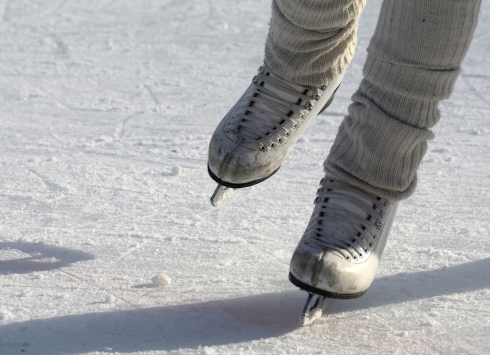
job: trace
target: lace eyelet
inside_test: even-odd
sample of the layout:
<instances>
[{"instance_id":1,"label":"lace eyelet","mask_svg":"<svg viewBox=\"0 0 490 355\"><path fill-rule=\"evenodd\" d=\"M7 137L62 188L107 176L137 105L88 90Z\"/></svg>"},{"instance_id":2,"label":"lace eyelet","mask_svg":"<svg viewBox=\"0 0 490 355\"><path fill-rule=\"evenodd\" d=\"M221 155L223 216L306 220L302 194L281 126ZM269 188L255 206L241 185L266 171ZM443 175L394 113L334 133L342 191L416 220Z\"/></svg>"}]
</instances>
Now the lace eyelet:
<instances>
[{"instance_id":1,"label":"lace eyelet","mask_svg":"<svg viewBox=\"0 0 490 355\"><path fill-rule=\"evenodd\" d=\"M315 98L316 101L320 100L321 96L320 95L316 95Z\"/></svg>"},{"instance_id":2,"label":"lace eyelet","mask_svg":"<svg viewBox=\"0 0 490 355\"><path fill-rule=\"evenodd\" d=\"M254 83L258 83L259 82L259 78L257 75L253 77L252 82Z\"/></svg>"},{"instance_id":3,"label":"lace eyelet","mask_svg":"<svg viewBox=\"0 0 490 355\"><path fill-rule=\"evenodd\" d=\"M315 106L310 102L309 102L306 107L308 110L313 110L311 109Z\"/></svg>"},{"instance_id":4,"label":"lace eyelet","mask_svg":"<svg viewBox=\"0 0 490 355\"><path fill-rule=\"evenodd\" d=\"M326 85L323 85L319 88L323 91L325 91L327 87Z\"/></svg>"}]
</instances>

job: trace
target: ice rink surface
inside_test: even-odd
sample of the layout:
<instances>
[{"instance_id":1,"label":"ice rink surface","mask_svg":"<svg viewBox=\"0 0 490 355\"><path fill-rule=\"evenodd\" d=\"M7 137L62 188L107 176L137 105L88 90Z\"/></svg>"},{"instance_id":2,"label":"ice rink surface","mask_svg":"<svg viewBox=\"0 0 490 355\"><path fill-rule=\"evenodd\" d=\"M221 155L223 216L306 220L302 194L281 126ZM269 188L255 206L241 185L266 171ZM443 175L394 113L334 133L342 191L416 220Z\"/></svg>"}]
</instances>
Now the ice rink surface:
<instances>
[{"instance_id":1,"label":"ice rink surface","mask_svg":"<svg viewBox=\"0 0 490 355\"><path fill-rule=\"evenodd\" d=\"M244 91L261 63L270 14L270 0L83 0L0 0L0 355L21 354L365 354L490 354L490 21L490 2L484 1L477 30L451 99L441 104L442 117L419 172L419 187L414 196L401 204L377 277L364 298L332 302L328 314L311 327L298 328L298 318L307 295L287 282L290 257L308 221L323 163L360 78L367 45L376 23L381 0L369 0L361 19L357 52L332 106L312 123L276 176L261 184L238 192L217 209L208 202L216 184L206 175L207 145L216 125ZM172 279L168 287L154 287L150 278L162 272ZM181 175L171 173L175 165L183 168Z\"/></svg>"}]
</instances>

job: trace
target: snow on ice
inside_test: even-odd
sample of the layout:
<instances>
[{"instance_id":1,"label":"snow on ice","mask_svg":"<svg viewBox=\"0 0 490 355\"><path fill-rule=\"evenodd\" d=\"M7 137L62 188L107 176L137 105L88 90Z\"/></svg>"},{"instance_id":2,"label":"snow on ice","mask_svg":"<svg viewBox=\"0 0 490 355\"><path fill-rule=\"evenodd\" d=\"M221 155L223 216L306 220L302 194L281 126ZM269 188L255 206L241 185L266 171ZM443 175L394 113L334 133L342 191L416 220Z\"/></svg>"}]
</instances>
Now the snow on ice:
<instances>
[{"instance_id":1,"label":"snow on ice","mask_svg":"<svg viewBox=\"0 0 490 355\"><path fill-rule=\"evenodd\" d=\"M110 304L114 303L116 299L115 298L112 294L107 294L105 298L106 303Z\"/></svg>"},{"instance_id":2,"label":"snow on ice","mask_svg":"<svg viewBox=\"0 0 490 355\"><path fill-rule=\"evenodd\" d=\"M166 286L170 285L171 280L166 274L162 273L156 275L153 277L152 277L151 281L154 285L161 286Z\"/></svg>"},{"instance_id":3,"label":"snow on ice","mask_svg":"<svg viewBox=\"0 0 490 355\"><path fill-rule=\"evenodd\" d=\"M172 166L172 174L176 176L180 175L181 174L183 170L182 167L178 166L174 166L173 168Z\"/></svg>"}]
</instances>

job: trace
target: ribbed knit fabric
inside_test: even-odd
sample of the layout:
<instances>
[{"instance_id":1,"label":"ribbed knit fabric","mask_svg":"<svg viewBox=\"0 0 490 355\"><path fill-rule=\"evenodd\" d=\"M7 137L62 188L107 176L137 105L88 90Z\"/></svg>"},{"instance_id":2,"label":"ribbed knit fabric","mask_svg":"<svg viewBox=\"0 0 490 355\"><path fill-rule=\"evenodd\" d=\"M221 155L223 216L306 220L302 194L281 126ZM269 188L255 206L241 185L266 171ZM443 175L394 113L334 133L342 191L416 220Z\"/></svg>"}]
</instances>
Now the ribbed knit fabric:
<instances>
[{"instance_id":1,"label":"ribbed knit fabric","mask_svg":"<svg viewBox=\"0 0 490 355\"><path fill-rule=\"evenodd\" d=\"M265 62L276 74L288 80L304 85L320 86L329 83L346 70L353 56L356 43L356 32L360 15L366 0L272 0L272 15L269 32L265 48Z\"/></svg>"},{"instance_id":2,"label":"ribbed knit fabric","mask_svg":"<svg viewBox=\"0 0 490 355\"><path fill-rule=\"evenodd\" d=\"M353 102L349 108L349 114L341 125L334 144L324 165L326 173L341 180L370 191L384 198L398 200L406 198L412 194L416 185L416 171L427 148L427 140L434 138L430 128L436 124L440 117L438 102L449 97L460 71L459 67L467 51L476 26L481 0L384 0L375 32L368 49L368 55L364 70L364 76L359 89L352 97Z\"/></svg>"}]
</instances>

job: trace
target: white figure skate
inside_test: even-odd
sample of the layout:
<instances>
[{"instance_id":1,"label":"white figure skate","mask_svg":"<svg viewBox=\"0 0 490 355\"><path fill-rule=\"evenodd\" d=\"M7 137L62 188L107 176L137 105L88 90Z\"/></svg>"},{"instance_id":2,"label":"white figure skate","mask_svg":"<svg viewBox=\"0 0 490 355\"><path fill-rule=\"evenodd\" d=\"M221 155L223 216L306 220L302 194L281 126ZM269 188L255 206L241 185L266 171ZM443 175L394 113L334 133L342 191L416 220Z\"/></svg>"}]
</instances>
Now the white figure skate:
<instances>
[{"instance_id":1,"label":"white figure skate","mask_svg":"<svg viewBox=\"0 0 490 355\"><path fill-rule=\"evenodd\" d=\"M398 203L387 201L351 185L325 177L321 180L315 203L315 207L308 226L292 257L289 278L292 283L310 294L302 314L301 324L306 325L319 318L326 307L329 298L347 299L360 297L366 292L373 280L393 222Z\"/></svg>"},{"instance_id":2,"label":"white figure skate","mask_svg":"<svg viewBox=\"0 0 490 355\"><path fill-rule=\"evenodd\" d=\"M286 158L290 150L307 127L315 117L329 106L342 79L343 74L327 85L319 87L304 86L282 79L275 75L265 65L260 67L257 75L253 78L252 83L235 105L223 119L213 134L209 147L208 173L219 184L210 201L215 207L230 196L234 189L248 187L264 181L275 173L280 167Z\"/></svg>"}]
</instances>

